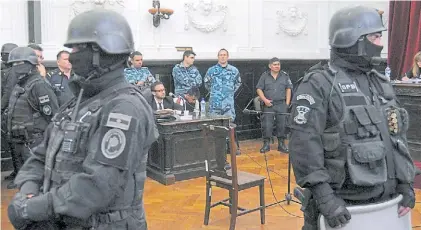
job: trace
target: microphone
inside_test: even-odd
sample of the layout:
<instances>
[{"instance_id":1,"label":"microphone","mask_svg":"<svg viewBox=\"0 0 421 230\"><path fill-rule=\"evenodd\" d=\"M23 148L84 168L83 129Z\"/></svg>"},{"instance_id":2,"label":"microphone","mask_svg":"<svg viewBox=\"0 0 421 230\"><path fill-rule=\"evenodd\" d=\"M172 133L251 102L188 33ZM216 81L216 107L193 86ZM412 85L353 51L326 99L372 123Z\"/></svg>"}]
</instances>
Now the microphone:
<instances>
[{"instance_id":1,"label":"microphone","mask_svg":"<svg viewBox=\"0 0 421 230\"><path fill-rule=\"evenodd\" d=\"M259 111L252 110L246 109L244 109L242 112L245 114L258 114L262 112Z\"/></svg>"},{"instance_id":2,"label":"microphone","mask_svg":"<svg viewBox=\"0 0 421 230\"><path fill-rule=\"evenodd\" d=\"M169 94L170 97L175 98L176 98L176 94L175 96L171 91Z\"/></svg>"},{"instance_id":3,"label":"microphone","mask_svg":"<svg viewBox=\"0 0 421 230\"><path fill-rule=\"evenodd\" d=\"M179 98L183 101L184 111L188 110L186 108L186 101L183 97L179 96L181 97L177 97L174 93L170 92L169 95L170 97L175 98Z\"/></svg>"}]
</instances>

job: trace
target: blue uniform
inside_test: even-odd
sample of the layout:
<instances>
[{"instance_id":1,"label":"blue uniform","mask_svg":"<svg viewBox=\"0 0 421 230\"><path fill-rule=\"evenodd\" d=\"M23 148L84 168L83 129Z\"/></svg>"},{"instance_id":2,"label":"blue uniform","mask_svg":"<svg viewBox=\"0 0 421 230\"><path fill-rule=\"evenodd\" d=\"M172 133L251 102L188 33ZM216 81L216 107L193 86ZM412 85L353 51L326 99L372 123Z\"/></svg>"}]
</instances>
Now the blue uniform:
<instances>
[{"instance_id":1,"label":"blue uniform","mask_svg":"<svg viewBox=\"0 0 421 230\"><path fill-rule=\"evenodd\" d=\"M235 117L234 98L234 94L242 84L240 74L237 68L233 66L228 64L226 67L222 67L220 64L216 64L208 69L204 79L205 88L210 92L209 105L209 113L217 115L229 115L234 121Z\"/></svg>"},{"instance_id":2,"label":"blue uniform","mask_svg":"<svg viewBox=\"0 0 421 230\"><path fill-rule=\"evenodd\" d=\"M201 86L202 82L202 77L200 73L196 67L194 66L186 67L181 63L175 65L172 72L173 78L174 79L175 95L180 96L184 96L185 93L186 95L188 90L195 86L198 88Z\"/></svg>"},{"instance_id":3,"label":"blue uniform","mask_svg":"<svg viewBox=\"0 0 421 230\"><path fill-rule=\"evenodd\" d=\"M135 84L140 81L144 81L144 82L148 81L152 83L156 81L156 80L148 69L147 67L143 67L137 68L131 67L133 68L125 68L124 70L124 74L127 81L131 84Z\"/></svg>"}]
</instances>

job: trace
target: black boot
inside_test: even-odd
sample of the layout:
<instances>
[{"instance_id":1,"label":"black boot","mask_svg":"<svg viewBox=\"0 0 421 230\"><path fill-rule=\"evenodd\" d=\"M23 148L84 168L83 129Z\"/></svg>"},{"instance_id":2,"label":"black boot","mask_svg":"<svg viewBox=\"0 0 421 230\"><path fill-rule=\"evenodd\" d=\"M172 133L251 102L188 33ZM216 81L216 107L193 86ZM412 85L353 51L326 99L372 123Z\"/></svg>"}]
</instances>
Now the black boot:
<instances>
[{"instance_id":1,"label":"black boot","mask_svg":"<svg viewBox=\"0 0 421 230\"><path fill-rule=\"evenodd\" d=\"M278 151L286 153L290 152L289 151L288 147L284 144L284 140L286 139L282 138L278 138Z\"/></svg>"},{"instance_id":2,"label":"black boot","mask_svg":"<svg viewBox=\"0 0 421 230\"><path fill-rule=\"evenodd\" d=\"M12 171L9 175L4 178L4 180L14 180L17 174L17 172L16 171Z\"/></svg>"},{"instance_id":3,"label":"black boot","mask_svg":"<svg viewBox=\"0 0 421 230\"><path fill-rule=\"evenodd\" d=\"M264 153L270 151L270 148L269 139L264 139L264 142L262 148L260 149L260 153Z\"/></svg>"},{"instance_id":4,"label":"black boot","mask_svg":"<svg viewBox=\"0 0 421 230\"><path fill-rule=\"evenodd\" d=\"M16 189L17 187L17 185L13 182L15 181L11 181L7 184L6 188L7 186L7 189Z\"/></svg>"}]
</instances>

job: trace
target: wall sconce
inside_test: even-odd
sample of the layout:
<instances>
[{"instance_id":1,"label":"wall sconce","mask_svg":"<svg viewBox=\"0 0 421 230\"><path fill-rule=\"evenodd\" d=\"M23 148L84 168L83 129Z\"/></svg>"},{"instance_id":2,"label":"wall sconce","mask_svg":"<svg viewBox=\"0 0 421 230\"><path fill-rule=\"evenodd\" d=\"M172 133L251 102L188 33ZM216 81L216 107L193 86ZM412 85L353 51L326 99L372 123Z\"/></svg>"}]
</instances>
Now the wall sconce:
<instances>
[{"instance_id":1,"label":"wall sconce","mask_svg":"<svg viewBox=\"0 0 421 230\"><path fill-rule=\"evenodd\" d=\"M165 8L160 8L160 1L158 0L153 0L153 8L149 9L149 13L153 15L153 24L156 28L157 27L160 25L160 20L162 19L166 19L167 21L174 12L174 10Z\"/></svg>"}]
</instances>

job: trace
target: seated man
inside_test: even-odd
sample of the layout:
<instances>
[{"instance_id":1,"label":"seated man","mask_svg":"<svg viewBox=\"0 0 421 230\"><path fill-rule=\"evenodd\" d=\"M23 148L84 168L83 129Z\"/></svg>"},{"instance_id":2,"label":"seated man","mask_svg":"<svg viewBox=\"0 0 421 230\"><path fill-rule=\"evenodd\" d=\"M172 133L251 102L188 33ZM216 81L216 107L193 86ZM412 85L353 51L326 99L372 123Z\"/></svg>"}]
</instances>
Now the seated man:
<instances>
[{"instance_id":1,"label":"seated man","mask_svg":"<svg viewBox=\"0 0 421 230\"><path fill-rule=\"evenodd\" d=\"M165 96L166 95L165 90L165 88L162 82L156 82L151 85L152 96L148 100L148 101L153 110L153 111L160 110L168 109L175 110L183 110L182 106L174 102L171 97Z\"/></svg>"},{"instance_id":2,"label":"seated man","mask_svg":"<svg viewBox=\"0 0 421 230\"><path fill-rule=\"evenodd\" d=\"M187 101L186 106L186 110L190 111L188 112L193 112L195 108L196 99L197 100L199 100L200 96L200 92L198 87L194 86L188 90L183 96L177 96L174 98L174 102L182 106L184 110L184 105L185 101ZM197 102L200 103L200 102L201 101Z\"/></svg>"}]
</instances>

